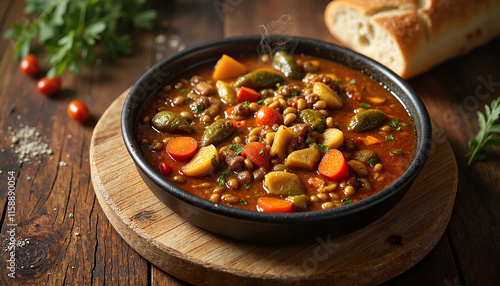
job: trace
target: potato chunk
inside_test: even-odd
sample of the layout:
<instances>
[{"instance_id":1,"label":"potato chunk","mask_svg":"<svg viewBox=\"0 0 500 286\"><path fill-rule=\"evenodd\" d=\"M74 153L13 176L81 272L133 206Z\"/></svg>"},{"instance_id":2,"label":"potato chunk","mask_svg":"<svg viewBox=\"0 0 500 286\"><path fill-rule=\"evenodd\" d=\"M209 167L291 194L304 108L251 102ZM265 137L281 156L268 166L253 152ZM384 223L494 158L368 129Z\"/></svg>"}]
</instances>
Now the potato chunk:
<instances>
[{"instance_id":1,"label":"potato chunk","mask_svg":"<svg viewBox=\"0 0 500 286\"><path fill-rule=\"evenodd\" d=\"M181 169L184 175L194 177L201 176L207 174L216 168L218 164L219 160L219 153L214 145L208 145L210 146L203 147L195 154L191 161L184 165Z\"/></svg>"},{"instance_id":2,"label":"potato chunk","mask_svg":"<svg viewBox=\"0 0 500 286\"><path fill-rule=\"evenodd\" d=\"M285 165L289 167L295 167L308 170L312 170L318 161L320 160L321 156L318 146L314 143L311 147L295 151L289 154L285 161Z\"/></svg>"},{"instance_id":3,"label":"potato chunk","mask_svg":"<svg viewBox=\"0 0 500 286\"><path fill-rule=\"evenodd\" d=\"M337 149L341 147L344 143L344 136L342 131L336 128L328 128L330 129L326 129L323 133L323 140L322 144L328 146L330 150L331 149Z\"/></svg>"},{"instance_id":4,"label":"potato chunk","mask_svg":"<svg viewBox=\"0 0 500 286\"><path fill-rule=\"evenodd\" d=\"M306 192L306 189L299 177L295 174L282 171L273 171L265 175L264 180L264 185L267 189L269 193L277 195L282 195L295 196L300 195Z\"/></svg>"},{"instance_id":5,"label":"potato chunk","mask_svg":"<svg viewBox=\"0 0 500 286\"><path fill-rule=\"evenodd\" d=\"M327 85L321 82L315 82L313 88L313 93L319 96L320 99L326 101L328 107L333 109L340 108L343 106L343 102L341 97L337 94Z\"/></svg>"},{"instance_id":6,"label":"potato chunk","mask_svg":"<svg viewBox=\"0 0 500 286\"><path fill-rule=\"evenodd\" d=\"M282 161L284 160L291 151L291 143L294 137L294 132L290 129L282 125L275 134L271 148L269 153L271 157L276 156Z\"/></svg>"},{"instance_id":7,"label":"potato chunk","mask_svg":"<svg viewBox=\"0 0 500 286\"><path fill-rule=\"evenodd\" d=\"M231 85L223 81L219 80L216 83L216 87L219 95L222 101L227 104L234 105L238 104L239 102L236 95L236 89Z\"/></svg>"}]
</instances>

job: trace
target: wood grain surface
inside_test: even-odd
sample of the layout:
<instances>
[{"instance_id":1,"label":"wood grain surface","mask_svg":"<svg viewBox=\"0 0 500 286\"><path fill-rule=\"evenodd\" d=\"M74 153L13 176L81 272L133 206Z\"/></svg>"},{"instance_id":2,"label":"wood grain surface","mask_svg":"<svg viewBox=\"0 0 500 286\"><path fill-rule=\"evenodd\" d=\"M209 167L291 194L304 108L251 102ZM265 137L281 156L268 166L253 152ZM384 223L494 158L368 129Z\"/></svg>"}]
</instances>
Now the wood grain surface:
<instances>
[{"instance_id":1,"label":"wood grain surface","mask_svg":"<svg viewBox=\"0 0 500 286\"><path fill-rule=\"evenodd\" d=\"M97 201L91 182L89 159L90 139L96 122L120 93L129 87L150 67L161 59L181 49L200 43L225 37L260 33L273 27L273 23L284 15L291 16L287 33L336 43L323 24L323 12L329 0L306 1L292 0L218 0L152 1L151 5L159 12L153 31L132 33L134 54L129 57L120 57L114 62L102 56L99 61L83 69L82 74L65 73L62 78L63 90L51 99L40 95L36 89L36 80L19 73L18 64L12 57L12 43L2 37L12 23L25 20L24 1L2 0L0 4L0 69L2 73L0 80L0 210L0 285L186 285L150 263L130 247L113 228ZM466 166L467 141L478 132L476 111L484 111L483 105L500 96L500 37L486 45L445 63L409 81L425 103L433 120L444 132L433 137L437 143L448 140L456 157L459 177L458 190L451 218L444 235L433 250L423 260L407 271L383 284L386 285L497 285L500 280L500 186L500 153L497 147L489 153L486 161ZM8 127L17 132L21 126L34 126L54 153L20 164L12 143ZM7 187L9 180L8 172L13 172L16 185L15 236L19 246L16 250L16 279L7 277L9 232ZM93 117L91 121L83 125L68 119L65 106L73 99L80 99L88 105ZM34 45L34 52L44 59L45 52Z\"/></svg>"},{"instance_id":2,"label":"wood grain surface","mask_svg":"<svg viewBox=\"0 0 500 286\"><path fill-rule=\"evenodd\" d=\"M225 238L202 230L188 223L164 205L143 182L124 144L120 128L120 115L128 89L110 105L95 127L90 146L90 164L93 186L102 209L119 234L138 252L149 261L172 275L196 285L287 285L298 282L302 285L376 285L396 276L410 268L428 254L440 239L448 223L454 205L458 176L456 162L448 141L436 144L425 166L406 195L395 208L378 220L363 229L339 238L326 237L313 243L290 246L267 246ZM438 127L434 126L435 133L440 132ZM201 281L196 277L204 277Z\"/></svg>"}]
</instances>

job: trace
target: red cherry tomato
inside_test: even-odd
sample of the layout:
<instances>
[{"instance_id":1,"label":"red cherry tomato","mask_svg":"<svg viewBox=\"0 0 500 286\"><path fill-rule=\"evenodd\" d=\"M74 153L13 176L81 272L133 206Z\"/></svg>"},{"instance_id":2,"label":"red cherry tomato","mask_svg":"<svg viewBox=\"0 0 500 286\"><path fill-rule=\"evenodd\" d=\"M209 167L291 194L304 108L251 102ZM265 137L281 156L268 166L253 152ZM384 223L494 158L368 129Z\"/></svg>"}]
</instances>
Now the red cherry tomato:
<instances>
[{"instance_id":1,"label":"red cherry tomato","mask_svg":"<svg viewBox=\"0 0 500 286\"><path fill-rule=\"evenodd\" d=\"M60 78L56 76L51 78L45 77L42 78L38 81L37 86L38 91L46 95L51 95L59 91L61 87L61 82Z\"/></svg>"},{"instance_id":2,"label":"red cherry tomato","mask_svg":"<svg viewBox=\"0 0 500 286\"><path fill-rule=\"evenodd\" d=\"M26 75L34 77L35 76L39 73L40 69L37 57L32 54L30 54L26 56L20 61L19 67L22 73L26 74Z\"/></svg>"},{"instance_id":3,"label":"red cherry tomato","mask_svg":"<svg viewBox=\"0 0 500 286\"><path fill-rule=\"evenodd\" d=\"M69 117L77 121L81 122L85 122L89 119L90 115L89 111L86 105L82 101L78 100L74 100L69 103L69 104L67 108L67 113Z\"/></svg>"}]
</instances>

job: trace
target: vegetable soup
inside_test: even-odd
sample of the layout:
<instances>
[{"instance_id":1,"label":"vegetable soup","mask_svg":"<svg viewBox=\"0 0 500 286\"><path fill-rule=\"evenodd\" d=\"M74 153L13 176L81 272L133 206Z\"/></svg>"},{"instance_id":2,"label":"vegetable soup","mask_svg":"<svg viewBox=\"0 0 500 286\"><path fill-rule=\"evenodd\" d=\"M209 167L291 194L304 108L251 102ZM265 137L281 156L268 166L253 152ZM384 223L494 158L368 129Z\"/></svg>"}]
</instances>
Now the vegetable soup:
<instances>
[{"instance_id":1,"label":"vegetable soup","mask_svg":"<svg viewBox=\"0 0 500 286\"><path fill-rule=\"evenodd\" d=\"M167 83L153 96L141 111L137 125L136 137L148 162L170 181L188 192L216 203L249 210L269 212L295 212L314 211L344 206L370 196L384 189L402 175L411 162L416 144L415 126L407 111L385 86L360 72L326 59L303 55L295 55L279 52L272 56L221 57L218 62L198 67Z\"/></svg>"}]
</instances>

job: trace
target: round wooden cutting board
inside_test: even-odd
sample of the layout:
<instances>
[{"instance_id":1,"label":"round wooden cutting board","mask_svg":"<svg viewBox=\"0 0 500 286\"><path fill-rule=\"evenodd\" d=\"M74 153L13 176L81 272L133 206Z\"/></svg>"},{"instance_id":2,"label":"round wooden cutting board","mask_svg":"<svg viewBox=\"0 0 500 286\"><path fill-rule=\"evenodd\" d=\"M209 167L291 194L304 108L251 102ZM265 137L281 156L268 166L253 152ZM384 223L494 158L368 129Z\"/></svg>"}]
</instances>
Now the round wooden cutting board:
<instances>
[{"instance_id":1,"label":"round wooden cutting board","mask_svg":"<svg viewBox=\"0 0 500 286\"><path fill-rule=\"evenodd\" d=\"M451 147L446 139L435 142L427 163L404 198L388 213L373 223L353 233L337 238L322 239L314 243L286 246L268 246L233 240L203 230L192 225L174 213L158 200L141 179L124 145L121 134L120 119L122 106L128 90L112 103L96 125L91 142L90 156L92 180L96 195L104 212L116 230L131 247L156 266L184 281L198 285L372 285L384 282L402 273L417 263L431 251L443 235L451 215L457 188L457 166ZM434 125L434 134L441 131Z\"/></svg>"}]
</instances>

